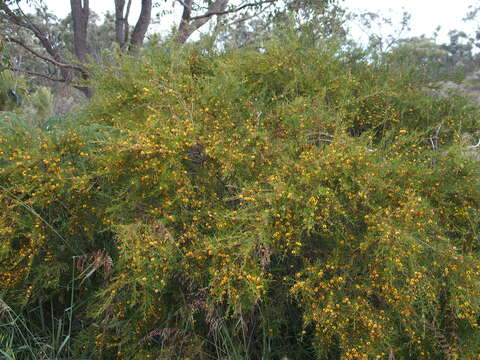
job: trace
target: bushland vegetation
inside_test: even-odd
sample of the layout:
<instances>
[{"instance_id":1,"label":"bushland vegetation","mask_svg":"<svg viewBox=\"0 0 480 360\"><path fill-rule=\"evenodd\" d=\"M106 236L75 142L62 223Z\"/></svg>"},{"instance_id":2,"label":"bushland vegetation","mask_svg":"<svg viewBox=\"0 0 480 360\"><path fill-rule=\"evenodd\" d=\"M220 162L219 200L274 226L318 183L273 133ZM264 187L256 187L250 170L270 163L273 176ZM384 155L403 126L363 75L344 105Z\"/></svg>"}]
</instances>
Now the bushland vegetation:
<instances>
[{"instance_id":1,"label":"bushland vegetation","mask_svg":"<svg viewBox=\"0 0 480 360\"><path fill-rule=\"evenodd\" d=\"M29 114L2 112L0 117L0 352L5 359L473 359L479 355L480 274L479 239L479 164L474 141L479 127L479 111L467 98L458 95L438 96L427 87L432 86L427 67L405 60L400 50L374 57L348 42L312 36L309 32L279 31L269 39L237 49L218 50L193 44L178 48L153 44L134 57L120 52L92 76L95 95L81 110L32 125Z\"/></svg>"}]
</instances>

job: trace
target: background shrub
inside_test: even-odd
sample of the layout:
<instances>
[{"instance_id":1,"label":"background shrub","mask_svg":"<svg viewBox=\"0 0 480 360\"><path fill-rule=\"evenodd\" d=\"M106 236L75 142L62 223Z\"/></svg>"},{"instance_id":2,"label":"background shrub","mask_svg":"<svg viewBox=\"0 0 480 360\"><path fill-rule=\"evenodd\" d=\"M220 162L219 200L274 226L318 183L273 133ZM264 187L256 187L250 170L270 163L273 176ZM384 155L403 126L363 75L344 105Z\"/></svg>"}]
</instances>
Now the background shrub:
<instances>
[{"instance_id":1,"label":"background shrub","mask_svg":"<svg viewBox=\"0 0 480 360\"><path fill-rule=\"evenodd\" d=\"M308 46L299 35L280 35L259 49L248 48L217 53L192 47L179 51L157 48L139 58L122 57L97 75L97 94L91 104L73 118L51 124L47 130L30 128L19 121L2 121L0 144L0 247L0 283L5 304L28 317L28 330L39 339L46 322L69 315L60 327L68 339L56 356L107 359L221 359L290 359L425 358L471 358L478 353L479 276L478 239L480 189L478 160L467 154L463 135L478 129L478 111L460 96L434 97L414 69L388 57L373 64L356 49L327 41ZM17 336L10 347L18 358L29 358ZM7 322L0 334L12 329Z\"/></svg>"}]
</instances>

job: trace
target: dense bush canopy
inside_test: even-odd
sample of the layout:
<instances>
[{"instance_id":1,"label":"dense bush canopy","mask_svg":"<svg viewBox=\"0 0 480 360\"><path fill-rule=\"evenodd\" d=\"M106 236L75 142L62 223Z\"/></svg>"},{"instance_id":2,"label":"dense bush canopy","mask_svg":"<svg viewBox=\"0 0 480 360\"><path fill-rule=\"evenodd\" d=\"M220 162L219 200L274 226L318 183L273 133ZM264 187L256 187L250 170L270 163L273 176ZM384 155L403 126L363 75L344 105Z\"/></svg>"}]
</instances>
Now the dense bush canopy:
<instances>
[{"instance_id":1,"label":"dense bush canopy","mask_svg":"<svg viewBox=\"0 0 480 360\"><path fill-rule=\"evenodd\" d=\"M0 124L0 288L2 298L0 340L6 344L4 353L16 359L32 358L32 348L53 358L136 359L364 359L385 358L412 359L474 359L480 347L479 314L479 165L463 135L479 129L478 111L459 96L435 97L424 82L421 69L403 66L399 59L386 57L374 63L359 50L326 41L312 45L297 36L284 35L259 48L235 50L221 53L192 48L178 52L160 47L134 59L123 56L97 75L96 98L81 112L37 130L25 125L18 117L5 117ZM31 333L30 340L18 335ZM22 314L21 324L14 316Z\"/></svg>"}]
</instances>

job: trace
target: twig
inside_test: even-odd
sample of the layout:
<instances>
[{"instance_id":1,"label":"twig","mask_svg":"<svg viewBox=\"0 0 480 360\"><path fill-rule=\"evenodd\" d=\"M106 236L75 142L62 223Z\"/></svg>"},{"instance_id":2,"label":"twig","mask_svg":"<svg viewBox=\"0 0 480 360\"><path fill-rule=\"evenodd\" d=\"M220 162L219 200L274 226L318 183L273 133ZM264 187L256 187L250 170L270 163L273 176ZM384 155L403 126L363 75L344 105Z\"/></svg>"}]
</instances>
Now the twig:
<instances>
[{"instance_id":1,"label":"twig","mask_svg":"<svg viewBox=\"0 0 480 360\"><path fill-rule=\"evenodd\" d=\"M51 81L58 82L67 82L67 80L63 78L54 78L49 76L45 74L29 71L11 67L8 67L8 69L15 72L20 72L29 75L33 76L37 76Z\"/></svg>"},{"instance_id":2,"label":"twig","mask_svg":"<svg viewBox=\"0 0 480 360\"><path fill-rule=\"evenodd\" d=\"M479 139L476 145L469 146L469 148L476 148L480 147L480 139Z\"/></svg>"},{"instance_id":3,"label":"twig","mask_svg":"<svg viewBox=\"0 0 480 360\"><path fill-rule=\"evenodd\" d=\"M273 5L273 3L272 3L268 5L268 6L261 10L251 15L247 16L245 16L232 22L228 24L229 26L238 24L249 20L258 16L266 11L267 9Z\"/></svg>"},{"instance_id":4,"label":"twig","mask_svg":"<svg viewBox=\"0 0 480 360\"><path fill-rule=\"evenodd\" d=\"M442 125L441 123L437 129L435 135L429 138L430 141L432 146L432 148L435 152L438 148L438 145L439 135ZM432 165L435 165L436 163L436 159L434 156L432 159Z\"/></svg>"},{"instance_id":5,"label":"twig","mask_svg":"<svg viewBox=\"0 0 480 360\"><path fill-rule=\"evenodd\" d=\"M22 13L23 17L18 16L6 5L4 1L0 1L0 7L6 14L10 21L18 26L22 27L28 30L32 31L35 36L41 43L47 52L54 58L58 61L60 57L59 56L58 52L55 51L51 43L43 31L35 25L27 15L23 11L19 5L18 7L18 0L17 2L18 10Z\"/></svg>"},{"instance_id":6,"label":"twig","mask_svg":"<svg viewBox=\"0 0 480 360\"><path fill-rule=\"evenodd\" d=\"M266 0L268 1L263 1L256 3L248 3L234 9L227 10L221 11L210 11L204 14L190 18L190 20L196 20L206 18L217 15L224 15L240 11L248 7L260 6L261 5L269 3L273 3L271 2L275 0Z\"/></svg>"}]
</instances>

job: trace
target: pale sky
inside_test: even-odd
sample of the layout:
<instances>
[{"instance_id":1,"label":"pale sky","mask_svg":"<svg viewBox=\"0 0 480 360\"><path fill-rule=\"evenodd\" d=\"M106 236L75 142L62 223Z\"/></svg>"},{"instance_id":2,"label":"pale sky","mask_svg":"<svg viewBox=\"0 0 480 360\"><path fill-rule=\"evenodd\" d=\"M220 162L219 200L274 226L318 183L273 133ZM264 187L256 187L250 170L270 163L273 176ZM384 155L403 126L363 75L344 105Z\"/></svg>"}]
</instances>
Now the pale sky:
<instances>
[{"instance_id":1,"label":"pale sky","mask_svg":"<svg viewBox=\"0 0 480 360\"><path fill-rule=\"evenodd\" d=\"M417 36L424 34L431 37L437 26L440 25L439 40L444 42L448 39L447 35L448 31L453 29L464 30L470 34L476 27L473 21L465 24L462 20L469 11L469 5L475 5L480 6L480 0L457 0L453 1L447 0L346 0L342 3L352 10L365 10L374 12L379 11L384 14L396 16L397 22L401 19L401 15L405 10L411 14L411 31L410 35Z\"/></svg>"},{"instance_id":2,"label":"pale sky","mask_svg":"<svg viewBox=\"0 0 480 360\"><path fill-rule=\"evenodd\" d=\"M432 35L438 25L442 26L439 38L440 41L446 41L448 30L455 29L462 29L469 32L475 28L475 24L466 25L462 22L462 18L467 14L469 5L478 4L480 7L480 0L458 0L454 1L448 0L344 0L342 3L352 10L359 10L377 12L382 13L399 21L403 12L406 11L411 14L411 25L412 31L407 35L416 36L424 34L428 36ZM66 0L45 0L50 10L58 16L63 17L69 13L70 9L70 1ZM101 14L109 10L113 11L113 0L90 0L90 6L94 11ZM172 26L172 22L179 18L177 16L166 16L163 20L161 26L154 31L166 31ZM138 16L139 6L132 6L132 10L130 23L134 23L135 16ZM358 29L353 28L355 34L362 34ZM388 33L391 29L385 28L380 31ZM169 0L166 5L172 4ZM141 2L138 0L133 3L137 3ZM177 11L180 11L178 4Z\"/></svg>"}]
</instances>

